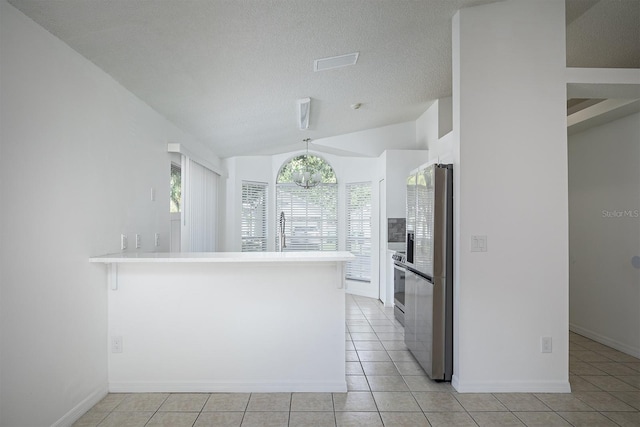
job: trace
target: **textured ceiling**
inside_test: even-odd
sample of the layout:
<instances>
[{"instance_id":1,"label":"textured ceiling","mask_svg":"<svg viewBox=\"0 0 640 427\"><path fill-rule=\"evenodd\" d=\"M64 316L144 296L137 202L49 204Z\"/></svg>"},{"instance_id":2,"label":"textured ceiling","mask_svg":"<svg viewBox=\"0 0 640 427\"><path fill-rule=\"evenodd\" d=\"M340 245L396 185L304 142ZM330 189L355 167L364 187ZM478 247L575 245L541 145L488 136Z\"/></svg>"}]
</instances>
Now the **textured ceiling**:
<instances>
[{"instance_id":1,"label":"textured ceiling","mask_svg":"<svg viewBox=\"0 0 640 427\"><path fill-rule=\"evenodd\" d=\"M451 95L451 18L459 8L494 2L490 0L245 0L166 0L144 1L118 0L8 0L16 7L106 72L128 89L178 126L202 140L220 157L258 153L268 154L302 148L302 138L316 139L413 120L420 116L434 99ZM567 29L568 66L640 67L640 0L567 0ZM313 73L313 60L352 52L360 52L356 66ZM308 131L299 131L296 122L296 99L312 97L310 127ZM362 103L360 110L351 110L350 104Z\"/></svg>"},{"instance_id":2,"label":"textured ceiling","mask_svg":"<svg viewBox=\"0 0 640 427\"><path fill-rule=\"evenodd\" d=\"M640 68L640 0L566 0L567 39L567 67L616 68Z\"/></svg>"}]
</instances>

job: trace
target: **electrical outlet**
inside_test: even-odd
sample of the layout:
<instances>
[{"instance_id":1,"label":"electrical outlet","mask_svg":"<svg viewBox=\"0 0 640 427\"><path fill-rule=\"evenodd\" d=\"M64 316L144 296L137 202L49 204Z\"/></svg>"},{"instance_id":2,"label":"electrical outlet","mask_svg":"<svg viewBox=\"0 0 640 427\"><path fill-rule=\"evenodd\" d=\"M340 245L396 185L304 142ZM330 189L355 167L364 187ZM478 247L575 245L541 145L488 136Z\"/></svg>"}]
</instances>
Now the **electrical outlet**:
<instances>
[{"instance_id":1,"label":"electrical outlet","mask_svg":"<svg viewBox=\"0 0 640 427\"><path fill-rule=\"evenodd\" d=\"M122 353L123 351L123 344L122 337L120 336L113 336L111 339L111 352L114 353Z\"/></svg>"},{"instance_id":2,"label":"electrical outlet","mask_svg":"<svg viewBox=\"0 0 640 427\"><path fill-rule=\"evenodd\" d=\"M121 250L126 250L128 245L127 237L125 234L121 234Z\"/></svg>"},{"instance_id":3,"label":"electrical outlet","mask_svg":"<svg viewBox=\"0 0 640 427\"><path fill-rule=\"evenodd\" d=\"M552 337L541 337L541 353L552 353Z\"/></svg>"},{"instance_id":4,"label":"electrical outlet","mask_svg":"<svg viewBox=\"0 0 640 427\"><path fill-rule=\"evenodd\" d=\"M141 236L140 234L136 234L135 237L135 246L137 249L141 248Z\"/></svg>"},{"instance_id":5,"label":"electrical outlet","mask_svg":"<svg viewBox=\"0 0 640 427\"><path fill-rule=\"evenodd\" d=\"M160 245L160 233L155 233L155 247L159 247Z\"/></svg>"}]
</instances>

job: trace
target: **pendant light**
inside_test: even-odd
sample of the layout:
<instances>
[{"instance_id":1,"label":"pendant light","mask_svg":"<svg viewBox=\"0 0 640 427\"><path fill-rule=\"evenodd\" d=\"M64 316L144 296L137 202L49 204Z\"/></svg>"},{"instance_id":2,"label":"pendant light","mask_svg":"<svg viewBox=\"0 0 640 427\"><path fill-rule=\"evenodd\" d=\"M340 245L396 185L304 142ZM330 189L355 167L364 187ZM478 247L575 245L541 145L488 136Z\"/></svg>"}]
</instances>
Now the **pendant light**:
<instances>
[{"instance_id":1,"label":"pendant light","mask_svg":"<svg viewBox=\"0 0 640 427\"><path fill-rule=\"evenodd\" d=\"M306 144L306 154L302 156L301 163L298 169L294 170L292 174L292 179L295 184L306 189L314 187L322 182L322 173L318 170L314 170L310 163L309 148L310 137L303 140Z\"/></svg>"}]
</instances>

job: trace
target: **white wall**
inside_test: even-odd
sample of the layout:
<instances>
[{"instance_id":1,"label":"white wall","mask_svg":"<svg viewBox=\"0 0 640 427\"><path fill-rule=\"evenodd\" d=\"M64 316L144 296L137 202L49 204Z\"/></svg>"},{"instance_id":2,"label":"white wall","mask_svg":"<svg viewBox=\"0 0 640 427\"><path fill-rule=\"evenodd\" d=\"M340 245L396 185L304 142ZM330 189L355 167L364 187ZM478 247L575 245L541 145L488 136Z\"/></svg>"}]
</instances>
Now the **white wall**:
<instances>
[{"instance_id":1,"label":"white wall","mask_svg":"<svg viewBox=\"0 0 640 427\"><path fill-rule=\"evenodd\" d=\"M569 136L569 226L570 282L570 322L572 330L640 358L640 268L633 268L632 257L640 257L640 114L636 113L613 122Z\"/></svg>"},{"instance_id":2,"label":"white wall","mask_svg":"<svg viewBox=\"0 0 640 427\"><path fill-rule=\"evenodd\" d=\"M422 149L429 149L432 144L438 140L438 100L435 100L427 109L416 121L416 142L418 147Z\"/></svg>"},{"instance_id":3,"label":"white wall","mask_svg":"<svg viewBox=\"0 0 640 427\"><path fill-rule=\"evenodd\" d=\"M385 152L385 177L387 197L386 198L386 208L387 218L406 218L406 181L410 172L428 161L429 152L426 150L389 150Z\"/></svg>"},{"instance_id":4,"label":"white wall","mask_svg":"<svg viewBox=\"0 0 640 427\"><path fill-rule=\"evenodd\" d=\"M525 391L568 392L568 217L564 2L549 0L508 0L503 2L462 9L455 16L453 22L453 108L455 227L454 387L461 392ZM470 252L471 235L488 236L488 252ZM540 341L544 335L553 339L553 353L540 353Z\"/></svg>"},{"instance_id":5,"label":"white wall","mask_svg":"<svg viewBox=\"0 0 640 427\"><path fill-rule=\"evenodd\" d=\"M438 99L438 138L442 138L446 135L452 132L453 126L453 121L452 117L453 112L452 97L445 98Z\"/></svg>"},{"instance_id":6,"label":"white wall","mask_svg":"<svg viewBox=\"0 0 640 427\"><path fill-rule=\"evenodd\" d=\"M154 250L152 233L160 232L160 250L168 251L169 239L168 187L170 164L167 141L177 141L197 147L196 143L66 45L2 0L0 4L0 62L2 66L0 77L0 176L2 204L1 240L0 361L0 426L68 425L107 392L107 299L105 267L88 263L89 256L119 251L119 233L128 233L130 247L134 247L134 233L142 234L142 251ZM155 201L151 201L151 188L155 188Z\"/></svg>"},{"instance_id":7,"label":"white wall","mask_svg":"<svg viewBox=\"0 0 640 427\"><path fill-rule=\"evenodd\" d=\"M417 145L429 151L429 161L436 161L444 163L448 163L452 161L453 146L452 139L452 97L437 99L416 121L416 133Z\"/></svg>"},{"instance_id":8,"label":"white wall","mask_svg":"<svg viewBox=\"0 0 640 427\"><path fill-rule=\"evenodd\" d=\"M335 154L349 155L354 156L378 157L382 152L388 149L410 149L427 149L417 144L416 137L416 122L412 121L356 132L320 139L313 141L313 145L320 146L335 150Z\"/></svg>"}]
</instances>

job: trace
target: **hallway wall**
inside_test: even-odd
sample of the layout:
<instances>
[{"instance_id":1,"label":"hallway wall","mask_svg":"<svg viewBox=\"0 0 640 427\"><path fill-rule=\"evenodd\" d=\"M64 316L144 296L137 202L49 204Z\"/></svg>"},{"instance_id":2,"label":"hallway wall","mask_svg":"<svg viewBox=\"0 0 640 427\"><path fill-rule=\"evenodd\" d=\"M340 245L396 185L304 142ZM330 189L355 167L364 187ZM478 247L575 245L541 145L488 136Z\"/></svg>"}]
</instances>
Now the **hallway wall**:
<instances>
[{"instance_id":1,"label":"hallway wall","mask_svg":"<svg viewBox=\"0 0 640 427\"><path fill-rule=\"evenodd\" d=\"M636 357L640 357L640 114L637 113L609 123L569 136L569 224L570 284L570 324L571 330ZM633 257L638 257L637 266L633 262Z\"/></svg>"}]
</instances>

